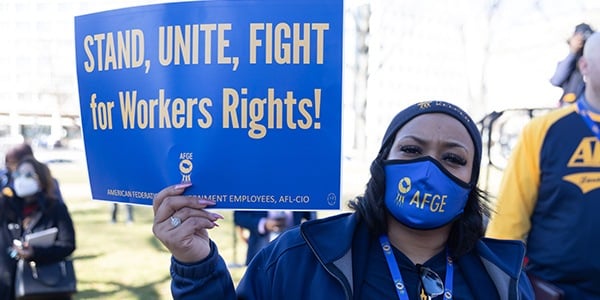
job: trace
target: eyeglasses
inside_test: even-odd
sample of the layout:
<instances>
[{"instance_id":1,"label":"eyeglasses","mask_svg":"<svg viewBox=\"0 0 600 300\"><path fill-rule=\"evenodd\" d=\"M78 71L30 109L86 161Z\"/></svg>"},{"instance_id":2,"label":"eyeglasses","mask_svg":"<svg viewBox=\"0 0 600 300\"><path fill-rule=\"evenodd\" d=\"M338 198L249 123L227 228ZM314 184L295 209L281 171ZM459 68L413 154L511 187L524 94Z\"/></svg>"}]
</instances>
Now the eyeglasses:
<instances>
[{"instance_id":1,"label":"eyeglasses","mask_svg":"<svg viewBox=\"0 0 600 300\"><path fill-rule=\"evenodd\" d=\"M419 278L423 289L425 293L428 297L430 299L437 296L444 294L444 284L442 280L438 274L431 269L422 265L417 265L419 272Z\"/></svg>"}]
</instances>

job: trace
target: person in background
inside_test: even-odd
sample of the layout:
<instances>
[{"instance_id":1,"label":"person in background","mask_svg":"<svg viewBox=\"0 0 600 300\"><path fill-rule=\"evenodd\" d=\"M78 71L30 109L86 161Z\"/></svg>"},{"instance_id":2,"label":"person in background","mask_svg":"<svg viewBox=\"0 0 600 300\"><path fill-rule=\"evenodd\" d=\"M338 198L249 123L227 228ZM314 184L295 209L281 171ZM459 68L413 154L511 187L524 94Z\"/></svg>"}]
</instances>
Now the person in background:
<instances>
[{"instance_id":1,"label":"person in background","mask_svg":"<svg viewBox=\"0 0 600 300\"><path fill-rule=\"evenodd\" d=\"M13 183L12 187L4 187L0 196L0 299L14 300L14 278L18 259L24 259L28 261L34 261L39 264L61 260L72 254L75 249L75 230L70 214L65 204L56 197L55 186L51 173L48 167L31 156L26 156L19 161L11 175ZM55 226L58 230L56 241L51 245L43 247L30 245L22 238L28 234L38 232ZM18 240L22 242L21 246L16 245L12 240Z\"/></svg>"},{"instance_id":2,"label":"person in background","mask_svg":"<svg viewBox=\"0 0 600 300\"><path fill-rule=\"evenodd\" d=\"M394 116L385 133L379 152L371 165L371 177L363 195L351 201L350 206L354 212L308 221L285 232L256 255L249 265L236 290L226 265L208 232L222 216L205 209L215 204L211 199L181 195L193 183L183 183L165 188L156 194L153 203L154 215L153 233L171 253L171 290L174 299L434 299L532 299L533 291L522 269L524 250L523 242L484 239L483 219L488 214L487 201L478 186L482 151L481 136L475 123L465 112L456 106L444 101L430 101L413 104Z\"/></svg>"},{"instance_id":3,"label":"person in background","mask_svg":"<svg viewBox=\"0 0 600 300\"><path fill-rule=\"evenodd\" d=\"M263 248L283 232L292 227L300 224L305 221L316 219L316 212L310 212L271 210L273 211L234 211L234 224L248 230L249 232L247 243L246 265L248 265L254 256Z\"/></svg>"},{"instance_id":4,"label":"person in background","mask_svg":"<svg viewBox=\"0 0 600 300\"><path fill-rule=\"evenodd\" d=\"M12 186L11 172L14 172L20 160L27 156L31 156L34 157L33 149L31 147L28 143L23 143L15 146L7 151L5 155L5 165L6 169L2 172L0 179L1 187L8 186ZM63 199L62 195L57 178L52 178L53 182L55 186L54 190L56 198L62 203Z\"/></svg>"},{"instance_id":5,"label":"person in background","mask_svg":"<svg viewBox=\"0 0 600 300\"><path fill-rule=\"evenodd\" d=\"M7 186L11 184L11 172L14 172L18 163L23 157L28 156L33 156L33 151L30 145L26 143L22 143L15 146L9 149L5 154L5 161L4 163L5 169L2 170L2 178L0 179L1 187Z\"/></svg>"},{"instance_id":6,"label":"person in background","mask_svg":"<svg viewBox=\"0 0 600 300\"><path fill-rule=\"evenodd\" d=\"M600 299L600 226L598 214L600 210L600 116L600 33L595 33L587 39L579 66L586 84L585 91L575 104L535 118L524 128L514 149L504 173L497 200L496 214L491 218L486 235L493 238L520 239L526 242L528 262L526 267L529 274L558 286L565 293L565 299Z\"/></svg>"},{"instance_id":7,"label":"person in background","mask_svg":"<svg viewBox=\"0 0 600 300\"><path fill-rule=\"evenodd\" d=\"M126 208L126 224L132 224L134 220L133 215L133 206L130 204L125 204ZM116 222L117 224L117 217L118 213L119 205L118 203L114 203L112 204L111 213L111 223L115 224Z\"/></svg>"},{"instance_id":8,"label":"person in background","mask_svg":"<svg viewBox=\"0 0 600 300\"><path fill-rule=\"evenodd\" d=\"M563 92L558 104L561 106L574 103L583 92L585 85L582 75L578 67L578 62L582 55L583 49L587 39L594 31L587 23L581 23L575 27L574 33L567 41L569 48L569 53L563 60L558 63L554 74L550 80L552 85L562 88Z\"/></svg>"}]
</instances>

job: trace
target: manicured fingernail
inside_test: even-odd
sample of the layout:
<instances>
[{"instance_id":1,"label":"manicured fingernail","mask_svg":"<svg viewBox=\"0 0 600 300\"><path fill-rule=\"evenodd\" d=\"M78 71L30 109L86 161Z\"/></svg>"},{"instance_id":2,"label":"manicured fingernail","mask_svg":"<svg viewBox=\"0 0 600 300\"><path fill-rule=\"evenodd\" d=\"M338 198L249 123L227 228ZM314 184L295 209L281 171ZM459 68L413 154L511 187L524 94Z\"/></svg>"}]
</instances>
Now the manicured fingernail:
<instances>
[{"instance_id":1,"label":"manicured fingernail","mask_svg":"<svg viewBox=\"0 0 600 300\"><path fill-rule=\"evenodd\" d=\"M213 218L218 219L223 219L225 218L221 215L217 213L212 213L211 211L211 216L212 214Z\"/></svg>"},{"instance_id":2,"label":"manicured fingernail","mask_svg":"<svg viewBox=\"0 0 600 300\"><path fill-rule=\"evenodd\" d=\"M198 203L204 205L215 205L216 203L215 201L204 198L202 198L198 200Z\"/></svg>"},{"instance_id":3,"label":"manicured fingernail","mask_svg":"<svg viewBox=\"0 0 600 300\"><path fill-rule=\"evenodd\" d=\"M193 184L190 182L182 182L184 183L180 183L174 186L174 189L177 190L182 190L186 188L191 186Z\"/></svg>"}]
</instances>

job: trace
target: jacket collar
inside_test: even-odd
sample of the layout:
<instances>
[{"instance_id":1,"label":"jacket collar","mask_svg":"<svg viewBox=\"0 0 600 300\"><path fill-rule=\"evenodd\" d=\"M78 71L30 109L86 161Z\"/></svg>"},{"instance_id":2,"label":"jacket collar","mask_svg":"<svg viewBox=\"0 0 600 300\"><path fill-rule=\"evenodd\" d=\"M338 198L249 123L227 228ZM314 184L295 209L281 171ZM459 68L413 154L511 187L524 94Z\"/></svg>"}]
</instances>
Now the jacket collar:
<instances>
[{"instance_id":1,"label":"jacket collar","mask_svg":"<svg viewBox=\"0 0 600 300\"><path fill-rule=\"evenodd\" d=\"M341 258L351 249L353 236L358 222L356 214L352 213L344 213L328 218L315 220L302 223L300 229L302 236L313 251L324 264L329 264Z\"/></svg>"},{"instance_id":2,"label":"jacket collar","mask_svg":"<svg viewBox=\"0 0 600 300\"><path fill-rule=\"evenodd\" d=\"M333 273L345 278L350 290L352 290L351 252L353 237L358 229L358 221L356 213L345 213L328 218L315 220L303 223L300 227L301 235L318 259ZM525 251L525 246L521 241L499 240L484 238L476 246L475 253L479 256L493 281L502 299L519 299L519 280L521 276L523 259ZM340 269L338 273L335 268Z\"/></svg>"},{"instance_id":3,"label":"jacket collar","mask_svg":"<svg viewBox=\"0 0 600 300\"><path fill-rule=\"evenodd\" d=\"M518 278L521 272L523 264L523 260L525 253L525 246L523 242L518 240L500 240L487 238L483 238L477 245L477 252L485 260L493 261L495 265L504 272L514 278Z\"/></svg>"},{"instance_id":4,"label":"jacket collar","mask_svg":"<svg viewBox=\"0 0 600 300\"><path fill-rule=\"evenodd\" d=\"M304 238L309 245L325 263L332 262L342 257L352 247L352 239L358 223L357 216L355 213L344 213L328 218L315 220L311 222L304 222L301 226L301 231ZM477 253L483 258L487 260L492 261L503 271L511 276L516 278L520 273L522 267L525 248L523 242L516 240L500 240L484 238L477 243Z\"/></svg>"}]
</instances>

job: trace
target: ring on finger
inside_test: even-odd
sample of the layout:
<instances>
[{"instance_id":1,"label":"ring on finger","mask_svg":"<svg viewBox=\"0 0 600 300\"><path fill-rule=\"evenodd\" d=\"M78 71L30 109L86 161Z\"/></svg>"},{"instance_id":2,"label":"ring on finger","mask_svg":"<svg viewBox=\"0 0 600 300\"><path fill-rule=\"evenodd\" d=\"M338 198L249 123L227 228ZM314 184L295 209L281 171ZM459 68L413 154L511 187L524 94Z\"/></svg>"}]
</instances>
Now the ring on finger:
<instances>
[{"instance_id":1,"label":"ring on finger","mask_svg":"<svg viewBox=\"0 0 600 300\"><path fill-rule=\"evenodd\" d=\"M182 221L181 218L175 216L171 216L170 218L171 226L172 224L173 228L176 228L181 225Z\"/></svg>"}]
</instances>

